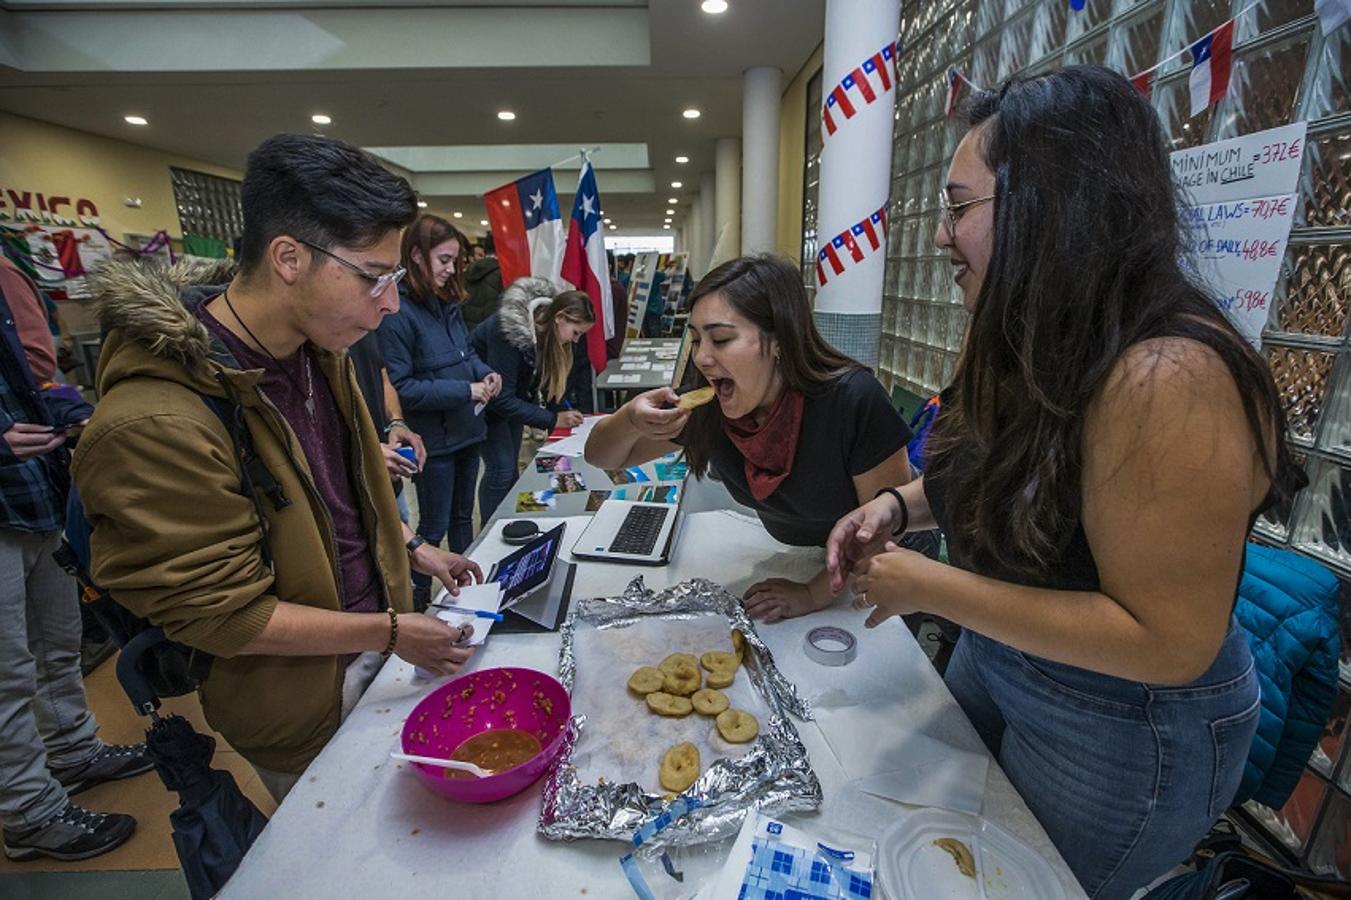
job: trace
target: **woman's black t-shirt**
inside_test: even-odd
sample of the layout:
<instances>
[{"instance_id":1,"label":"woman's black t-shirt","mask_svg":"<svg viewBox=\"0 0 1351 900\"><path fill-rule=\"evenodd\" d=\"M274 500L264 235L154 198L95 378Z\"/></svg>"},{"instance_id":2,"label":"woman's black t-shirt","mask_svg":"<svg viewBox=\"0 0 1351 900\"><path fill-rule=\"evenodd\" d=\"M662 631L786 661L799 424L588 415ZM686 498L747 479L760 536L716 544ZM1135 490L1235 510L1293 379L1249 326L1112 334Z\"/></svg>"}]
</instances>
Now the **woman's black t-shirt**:
<instances>
[{"instance_id":1,"label":"woman's black t-shirt","mask_svg":"<svg viewBox=\"0 0 1351 900\"><path fill-rule=\"evenodd\" d=\"M821 390L804 398L802 429L790 474L764 502L754 500L747 482L744 457L720 429L710 456L710 469L738 502L755 509L768 532L777 540L795 546L823 546L837 520L861 504L852 478L872 469L905 447L912 435L880 383L866 369L855 369L843 374Z\"/></svg>"}]
</instances>

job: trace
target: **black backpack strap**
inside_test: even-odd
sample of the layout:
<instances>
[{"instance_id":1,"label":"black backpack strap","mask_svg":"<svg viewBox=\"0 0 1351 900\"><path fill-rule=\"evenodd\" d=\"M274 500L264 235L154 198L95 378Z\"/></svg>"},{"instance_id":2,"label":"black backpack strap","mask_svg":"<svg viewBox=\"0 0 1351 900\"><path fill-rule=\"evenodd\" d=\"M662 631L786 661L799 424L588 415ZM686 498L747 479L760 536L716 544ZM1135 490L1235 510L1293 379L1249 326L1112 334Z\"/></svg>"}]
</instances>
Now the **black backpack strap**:
<instances>
[{"instance_id":1,"label":"black backpack strap","mask_svg":"<svg viewBox=\"0 0 1351 900\"><path fill-rule=\"evenodd\" d=\"M241 491L253 503L264 533L262 549L265 564L272 569L272 559L267 538L267 522L259 497L259 493L266 495L275 510L280 511L292 503L285 495L282 486L257 454L252 437L245 423L242 408L239 404L229 399L201 394L203 401L219 418L229 434L240 464L241 478Z\"/></svg>"}]
</instances>

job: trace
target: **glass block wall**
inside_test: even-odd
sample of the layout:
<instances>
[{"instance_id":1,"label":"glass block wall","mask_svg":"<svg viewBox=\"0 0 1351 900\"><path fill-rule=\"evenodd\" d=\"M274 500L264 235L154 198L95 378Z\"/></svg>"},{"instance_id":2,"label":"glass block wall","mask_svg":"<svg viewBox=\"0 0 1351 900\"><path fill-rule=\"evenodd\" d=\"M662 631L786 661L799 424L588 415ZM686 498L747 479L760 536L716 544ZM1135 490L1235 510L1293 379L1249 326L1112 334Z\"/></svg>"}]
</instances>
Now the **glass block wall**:
<instances>
[{"instance_id":1,"label":"glass block wall","mask_svg":"<svg viewBox=\"0 0 1351 900\"><path fill-rule=\"evenodd\" d=\"M1351 596L1351 490L1351 148L1351 26L1324 38L1309 0L1265 0L1237 20L1231 85L1226 99L1199 117L1188 117L1188 56L1182 55L1160 70L1151 97L1175 147L1188 146L1308 120L1308 150L1298 190L1300 206L1262 346L1290 416L1291 437L1312 484L1287 506L1258 521L1257 539L1310 555L1343 577L1343 598ZM899 97L894 135L893 172L879 376L885 385L928 397L950 381L967 321L945 256L932 247L938 192L962 128L943 117L947 67L956 66L976 84L990 87L1016 71L1039 72L1070 63L1106 64L1129 75L1153 65L1249 6L1248 0L1088 0L1084 11L1073 11L1066 0L903 0L900 32ZM1351 754L1345 734L1351 702L1351 633L1344 620L1343 685L1332 719L1298 789L1282 810L1248 807L1269 835L1312 870L1351 876Z\"/></svg>"},{"instance_id":2,"label":"glass block wall","mask_svg":"<svg viewBox=\"0 0 1351 900\"><path fill-rule=\"evenodd\" d=\"M802 277L809 299L814 302L816 288L815 269L817 258L817 232L819 205L820 164L822 141L820 112L822 101L822 73L819 69L808 83L806 93L806 124L804 154L805 161L802 221L802 241L800 267Z\"/></svg>"},{"instance_id":3,"label":"glass block wall","mask_svg":"<svg viewBox=\"0 0 1351 900\"><path fill-rule=\"evenodd\" d=\"M187 169L170 167L171 179L182 232L222 240L228 248L243 231L241 196L241 182Z\"/></svg>"}]
</instances>

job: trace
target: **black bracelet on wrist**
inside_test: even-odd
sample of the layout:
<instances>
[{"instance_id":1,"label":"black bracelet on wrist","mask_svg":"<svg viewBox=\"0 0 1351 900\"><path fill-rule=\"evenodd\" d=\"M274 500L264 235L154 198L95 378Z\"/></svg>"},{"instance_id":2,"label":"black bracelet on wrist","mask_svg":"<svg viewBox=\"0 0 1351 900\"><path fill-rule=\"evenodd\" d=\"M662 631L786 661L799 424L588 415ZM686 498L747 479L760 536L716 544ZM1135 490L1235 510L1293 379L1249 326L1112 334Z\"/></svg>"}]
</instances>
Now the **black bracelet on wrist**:
<instances>
[{"instance_id":1,"label":"black bracelet on wrist","mask_svg":"<svg viewBox=\"0 0 1351 900\"><path fill-rule=\"evenodd\" d=\"M909 517L908 506L899 491L894 488L888 487L878 491L874 499L888 493L895 498L899 506L901 516L900 521L900 525L893 532L893 536L898 537L904 535L908 528Z\"/></svg>"},{"instance_id":2,"label":"black bracelet on wrist","mask_svg":"<svg viewBox=\"0 0 1351 900\"><path fill-rule=\"evenodd\" d=\"M392 607L387 609L390 620L390 633L387 645L381 654L383 659L388 659L393 653L397 644L398 626L398 619L396 611Z\"/></svg>"}]
</instances>

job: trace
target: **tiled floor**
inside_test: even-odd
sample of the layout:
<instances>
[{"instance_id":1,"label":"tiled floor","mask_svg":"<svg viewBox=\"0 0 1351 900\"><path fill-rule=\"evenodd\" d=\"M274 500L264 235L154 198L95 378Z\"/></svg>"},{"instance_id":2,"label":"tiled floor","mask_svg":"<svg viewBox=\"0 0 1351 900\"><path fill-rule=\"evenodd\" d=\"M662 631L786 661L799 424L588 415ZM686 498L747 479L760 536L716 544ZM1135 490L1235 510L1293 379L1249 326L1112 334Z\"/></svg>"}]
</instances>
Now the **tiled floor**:
<instances>
[{"instance_id":1,"label":"tiled floor","mask_svg":"<svg viewBox=\"0 0 1351 900\"><path fill-rule=\"evenodd\" d=\"M153 771L132 779L98 786L77 796L76 802L94 810L127 813L138 819L137 831L125 845L103 856L79 862L37 861L17 864L0 856L0 898L82 898L86 900L127 897L155 900L187 896L171 836L169 815L177 806L177 796L166 789ZM135 714L115 677L115 656L105 662L85 680L88 701L98 721L100 738L110 743L132 743L142 740L148 721ZM230 771L244 792L267 816L276 808L251 766L216 735L218 743L212 767ZM164 700L162 713L177 713L187 718L201 732L214 734L205 723L195 695Z\"/></svg>"}]
</instances>

